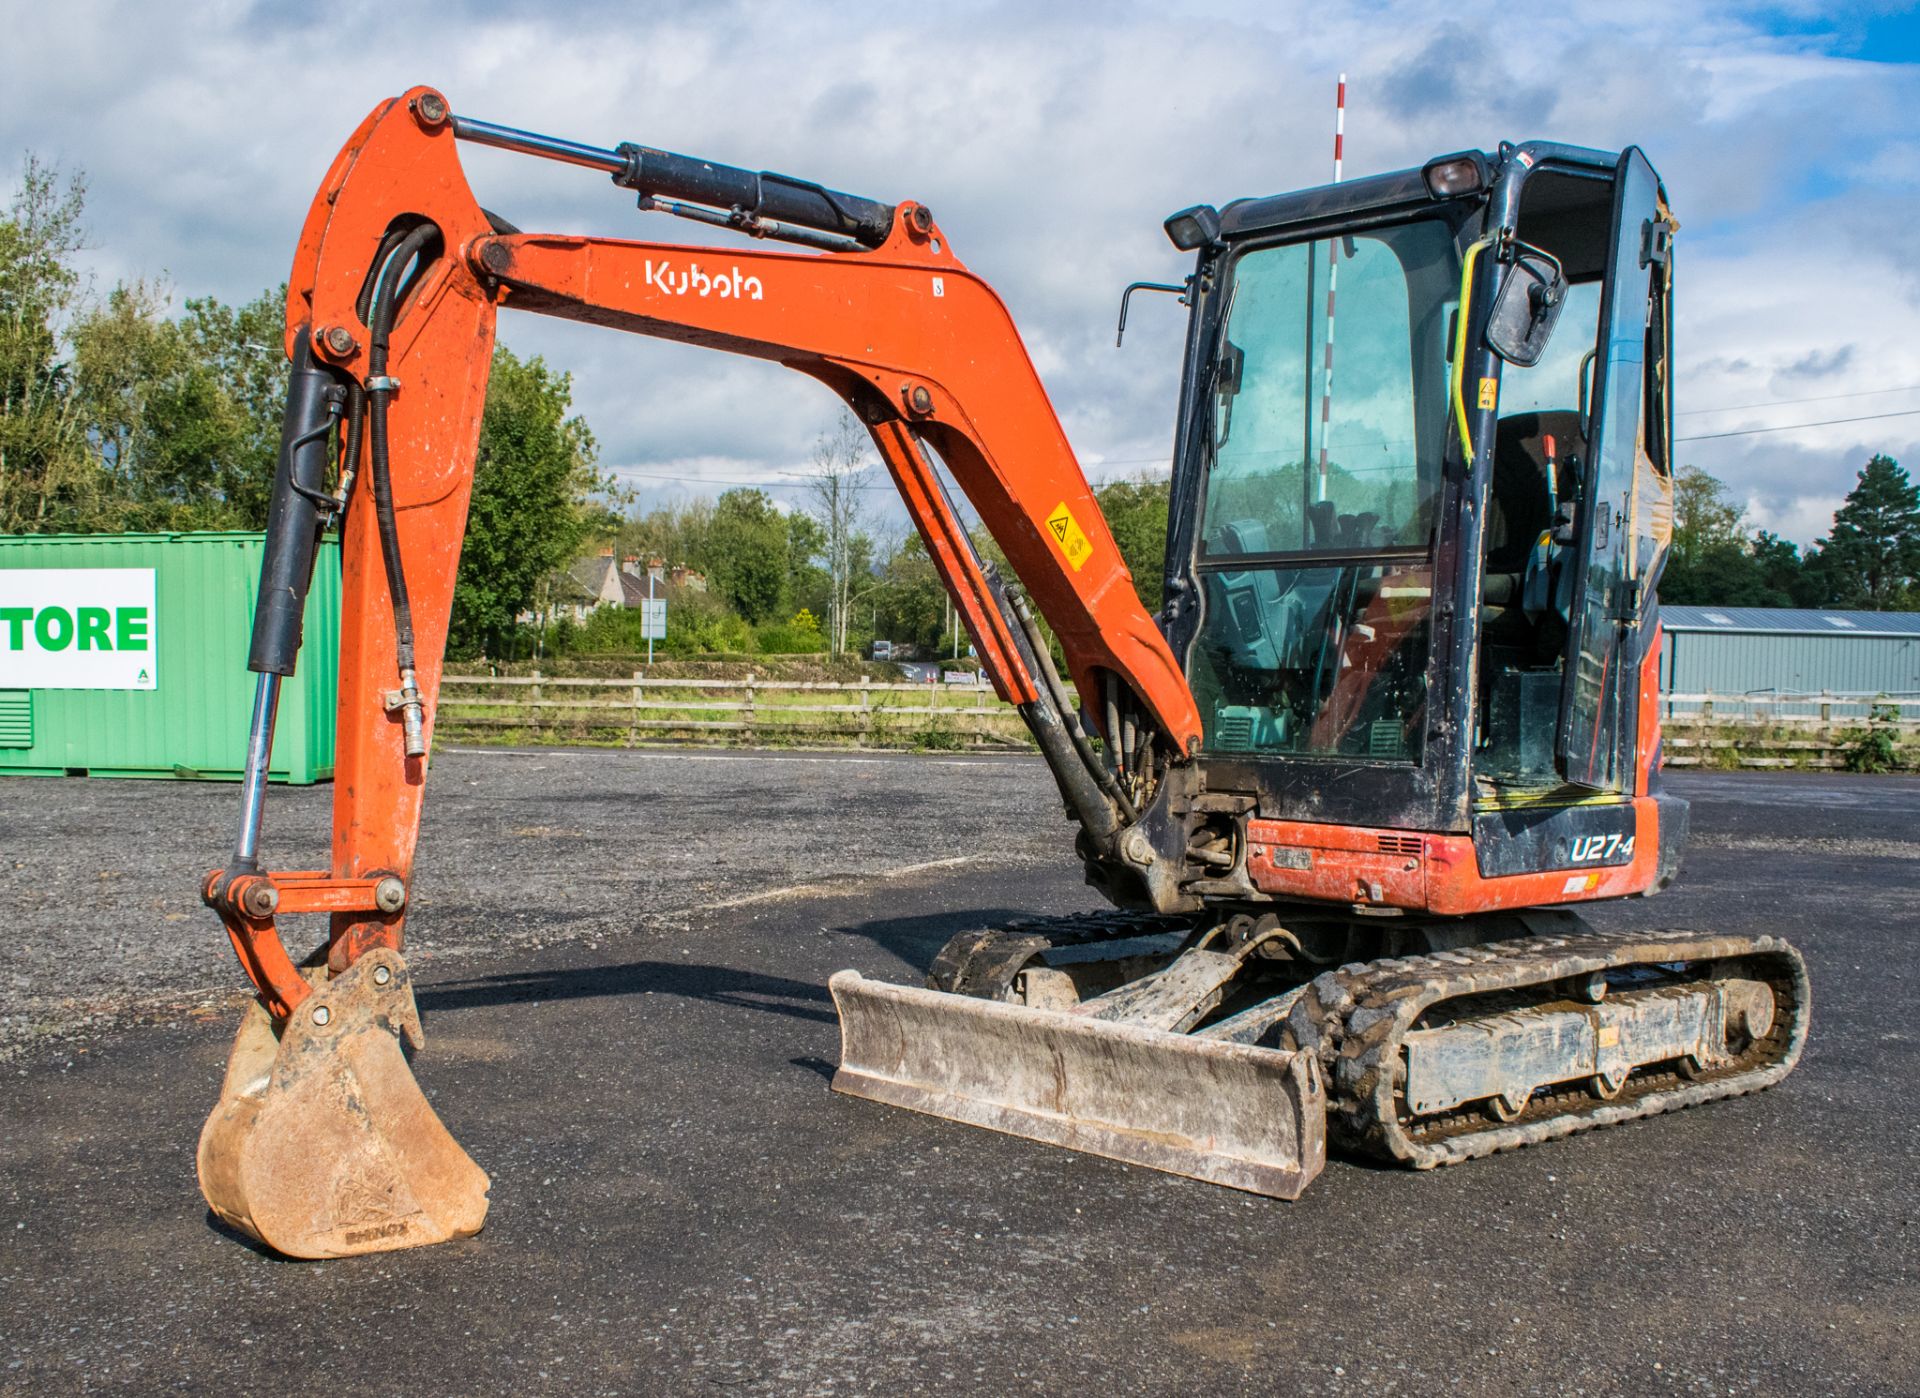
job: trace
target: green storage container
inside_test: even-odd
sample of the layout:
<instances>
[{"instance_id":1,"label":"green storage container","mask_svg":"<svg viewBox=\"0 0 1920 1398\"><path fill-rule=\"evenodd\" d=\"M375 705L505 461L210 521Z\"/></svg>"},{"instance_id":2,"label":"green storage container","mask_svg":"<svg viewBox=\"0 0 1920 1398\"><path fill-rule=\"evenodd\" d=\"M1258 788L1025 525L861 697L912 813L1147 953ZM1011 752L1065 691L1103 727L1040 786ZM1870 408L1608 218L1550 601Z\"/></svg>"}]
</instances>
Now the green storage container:
<instances>
[{"instance_id":1,"label":"green storage container","mask_svg":"<svg viewBox=\"0 0 1920 1398\"><path fill-rule=\"evenodd\" d=\"M237 780L241 774L256 678L245 666L265 536L254 531L173 534L0 536L0 570L152 570L151 675L139 673L144 688L34 688L30 683L46 673L29 665L88 663L81 650L108 652L119 644L127 667L139 667L144 609L56 604L76 593L61 580L48 587L49 605L28 618L17 594L38 589L20 584L4 591L17 605L0 608L0 774L174 777ZM304 785L331 778L334 761L340 594L339 547L329 538L319 551L296 674L282 686L271 768L272 779ZM113 575L141 585L139 571Z\"/></svg>"}]
</instances>

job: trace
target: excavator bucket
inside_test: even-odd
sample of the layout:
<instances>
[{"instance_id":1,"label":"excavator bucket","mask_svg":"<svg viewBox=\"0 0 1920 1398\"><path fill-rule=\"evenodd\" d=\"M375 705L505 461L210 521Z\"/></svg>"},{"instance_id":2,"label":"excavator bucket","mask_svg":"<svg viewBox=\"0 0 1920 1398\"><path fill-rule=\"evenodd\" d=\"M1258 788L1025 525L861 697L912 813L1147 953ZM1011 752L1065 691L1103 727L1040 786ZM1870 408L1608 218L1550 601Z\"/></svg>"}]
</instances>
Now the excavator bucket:
<instances>
[{"instance_id":1,"label":"excavator bucket","mask_svg":"<svg viewBox=\"0 0 1920 1398\"><path fill-rule=\"evenodd\" d=\"M399 1040L419 1046L422 1034L407 969L398 953L380 948L363 955L346 973L319 985L279 1027L259 1002L250 1008L234 1044L219 1101L204 1126L197 1154L202 1193L217 1216L283 1255L299 1258L329 1258L427 1245L477 1233L487 1215L489 1179L454 1140L415 1082Z\"/></svg>"},{"instance_id":2,"label":"excavator bucket","mask_svg":"<svg viewBox=\"0 0 1920 1398\"><path fill-rule=\"evenodd\" d=\"M829 980L842 1030L842 1061L832 1083L834 1091L1286 1200L1296 1198L1319 1173L1325 1158L1325 1094L1315 1056L1174 1032L1142 1022L1027 1006L870 980L844 970Z\"/></svg>"}]
</instances>

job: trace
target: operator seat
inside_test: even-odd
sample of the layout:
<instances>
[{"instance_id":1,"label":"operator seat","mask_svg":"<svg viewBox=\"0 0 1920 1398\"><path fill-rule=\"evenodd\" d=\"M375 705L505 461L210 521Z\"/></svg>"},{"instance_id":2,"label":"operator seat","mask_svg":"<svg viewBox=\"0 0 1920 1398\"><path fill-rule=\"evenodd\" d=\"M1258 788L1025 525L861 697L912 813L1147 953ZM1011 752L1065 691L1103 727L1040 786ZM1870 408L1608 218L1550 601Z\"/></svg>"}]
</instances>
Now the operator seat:
<instances>
[{"instance_id":1,"label":"operator seat","mask_svg":"<svg viewBox=\"0 0 1920 1398\"><path fill-rule=\"evenodd\" d=\"M1574 458L1584 461L1586 450L1578 413L1569 409L1514 414L1497 421L1482 591L1482 633L1495 643L1527 646L1533 629L1521 608L1521 593L1530 555L1541 533L1553 526L1553 500L1568 500L1578 480L1568 463ZM1547 438L1553 438L1559 477L1549 488Z\"/></svg>"},{"instance_id":2,"label":"operator seat","mask_svg":"<svg viewBox=\"0 0 1920 1398\"><path fill-rule=\"evenodd\" d=\"M1572 482L1567 463L1573 457L1585 460L1586 442L1580 431L1579 414L1568 409L1514 414L1497 421L1491 499L1488 520L1487 572L1519 573L1525 570L1528 555L1540 533L1551 526L1552 499L1566 499ZM1546 438L1553 437L1561 477L1549 489Z\"/></svg>"}]
</instances>

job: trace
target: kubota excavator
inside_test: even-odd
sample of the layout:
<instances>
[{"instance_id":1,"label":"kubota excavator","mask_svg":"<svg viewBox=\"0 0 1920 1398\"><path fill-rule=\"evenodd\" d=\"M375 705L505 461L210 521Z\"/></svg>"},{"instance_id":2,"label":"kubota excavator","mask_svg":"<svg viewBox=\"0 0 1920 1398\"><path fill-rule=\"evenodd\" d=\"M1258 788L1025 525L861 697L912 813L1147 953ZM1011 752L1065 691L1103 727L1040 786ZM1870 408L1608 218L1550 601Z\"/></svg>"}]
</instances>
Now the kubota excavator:
<instances>
[{"instance_id":1,"label":"kubota excavator","mask_svg":"<svg viewBox=\"0 0 1920 1398\"><path fill-rule=\"evenodd\" d=\"M1189 311L1173 467L1164 613L1147 615L1003 303L955 257L929 211L629 144L607 150L470 120L424 87L376 107L340 152L310 209L289 284L291 383L249 660L258 680L237 845L204 886L257 990L199 1149L201 1187L216 1213L285 1255L330 1256L434 1243L481 1227L488 1184L421 1095L400 1044L420 1038L402 943L427 756L498 308L506 306L773 360L819 379L866 424L1001 696L1023 714L1074 821L1086 876L1114 911L975 929L950 941L921 989L840 973L830 981L844 1034L836 1090L1280 1197L1295 1197L1322 1167L1326 1140L1422 1169L1771 1085L1798 1062L1810 1011L1804 962L1780 939L1685 931L1595 932L1572 908L1656 892L1675 876L1686 832L1686 803L1661 791L1656 585L1671 529L1672 213L1645 157L1538 142L1444 156L1418 169L1172 215L1166 231L1196 261L1179 292ZM326 870L271 872L259 852L277 686L294 668L317 537L342 532L343 601L333 843ZM520 232L478 206L456 155L462 140L602 170L650 209L746 234L737 249ZM944 463L1018 577L982 565L934 463ZM298 964L279 938L281 916L326 913L327 940ZM1081 700L1055 669L1045 619Z\"/></svg>"}]
</instances>

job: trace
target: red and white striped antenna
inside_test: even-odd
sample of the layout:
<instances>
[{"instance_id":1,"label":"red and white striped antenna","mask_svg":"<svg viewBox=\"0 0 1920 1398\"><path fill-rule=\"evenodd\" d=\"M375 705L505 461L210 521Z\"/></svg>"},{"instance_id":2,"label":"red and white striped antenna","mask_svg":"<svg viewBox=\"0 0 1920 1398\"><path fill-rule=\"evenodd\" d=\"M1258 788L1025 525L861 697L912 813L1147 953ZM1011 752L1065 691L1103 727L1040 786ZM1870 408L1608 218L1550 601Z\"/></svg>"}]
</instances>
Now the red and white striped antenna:
<instances>
[{"instance_id":1,"label":"red and white striped antenna","mask_svg":"<svg viewBox=\"0 0 1920 1398\"><path fill-rule=\"evenodd\" d=\"M1339 75L1336 93L1336 114L1334 148L1334 183L1340 183L1342 176L1344 120L1347 76L1343 73Z\"/></svg>"},{"instance_id":2,"label":"red and white striped antenna","mask_svg":"<svg viewBox=\"0 0 1920 1398\"><path fill-rule=\"evenodd\" d=\"M1317 500L1326 500L1329 463L1327 437L1330 426L1334 357L1335 301L1337 274L1337 252L1339 239L1328 240L1329 258L1323 381L1321 408L1321 440L1319 452ZM1346 99L1346 75L1341 72L1337 85L1333 164L1333 184L1341 183L1343 167L1344 123Z\"/></svg>"}]
</instances>

